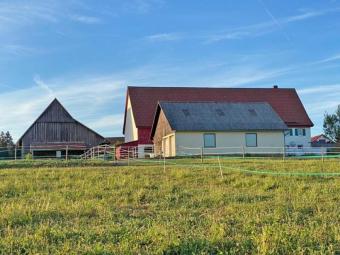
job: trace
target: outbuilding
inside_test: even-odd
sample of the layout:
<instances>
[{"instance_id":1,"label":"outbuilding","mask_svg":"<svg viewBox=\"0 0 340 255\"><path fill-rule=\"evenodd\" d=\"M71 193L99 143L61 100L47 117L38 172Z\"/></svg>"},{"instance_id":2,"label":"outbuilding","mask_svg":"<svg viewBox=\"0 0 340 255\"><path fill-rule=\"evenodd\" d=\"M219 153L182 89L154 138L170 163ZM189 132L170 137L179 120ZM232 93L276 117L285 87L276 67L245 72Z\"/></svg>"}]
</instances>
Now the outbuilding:
<instances>
[{"instance_id":1,"label":"outbuilding","mask_svg":"<svg viewBox=\"0 0 340 255\"><path fill-rule=\"evenodd\" d=\"M52 157L63 158L68 156L81 154L85 151L102 143L105 139L99 134L73 118L60 102L55 98L51 103L19 139L17 145L22 151L23 156L28 153L32 153L33 157L46 158Z\"/></svg>"},{"instance_id":2,"label":"outbuilding","mask_svg":"<svg viewBox=\"0 0 340 255\"><path fill-rule=\"evenodd\" d=\"M289 128L285 123L267 102L247 103L200 102L165 102L158 102L151 131L151 139L154 144L155 154L167 157L173 157L187 155L198 155L203 149L205 154L261 153L282 153L285 147L285 134Z\"/></svg>"}]
</instances>

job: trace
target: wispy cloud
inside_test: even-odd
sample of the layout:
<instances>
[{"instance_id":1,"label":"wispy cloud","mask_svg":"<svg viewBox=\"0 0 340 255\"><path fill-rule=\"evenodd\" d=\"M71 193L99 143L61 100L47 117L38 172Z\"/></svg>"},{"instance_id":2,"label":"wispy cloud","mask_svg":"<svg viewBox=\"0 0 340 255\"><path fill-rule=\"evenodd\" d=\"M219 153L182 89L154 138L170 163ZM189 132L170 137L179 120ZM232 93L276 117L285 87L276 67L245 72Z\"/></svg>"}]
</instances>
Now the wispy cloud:
<instances>
[{"instance_id":1,"label":"wispy cloud","mask_svg":"<svg viewBox=\"0 0 340 255\"><path fill-rule=\"evenodd\" d=\"M85 24L97 24L102 22L101 18L94 15L84 15L83 12L91 12L79 1L62 1L40 0L25 2L14 0L5 0L0 3L0 32L11 31L15 28L21 28L33 24L58 23L67 20Z\"/></svg>"},{"instance_id":2,"label":"wispy cloud","mask_svg":"<svg viewBox=\"0 0 340 255\"><path fill-rule=\"evenodd\" d=\"M102 20L100 18L91 16L77 15L72 15L70 16L71 20L81 23L88 24L98 24L102 23Z\"/></svg>"},{"instance_id":3,"label":"wispy cloud","mask_svg":"<svg viewBox=\"0 0 340 255\"><path fill-rule=\"evenodd\" d=\"M25 3L17 1L4 1L0 3L0 20L2 20L0 27L4 29L10 25L24 26L28 24L31 24L38 20L46 21L51 22L57 22L59 15L56 8L57 6L56 4L52 4L50 1L46 1L37 3Z\"/></svg>"},{"instance_id":4,"label":"wispy cloud","mask_svg":"<svg viewBox=\"0 0 340 255\"><path fill-rule=\"evenodd\" d=\"M122 114L114 114L112 115L108 115L88 122L88 125L95 129L105 129L110 128L108 129L115 130L113 129L119 130L121 129L123 125L124 115Z\"/></svg>"},{"instance_id":5,"label":"wispy cloud","mask_svg":"<svg viewBox=\"0 0 340 255\"><path fill-rule=\"evenodd\" d=\"M335 55L322 59L318 61L314 62L314 64L319 64L331 62L335 61L339 61L340 59L340 54L335 54Z\"/></svg>"},{"instance_id":6,"label":"wispy cloud","mask_svg":"<svg viewBox=\"0 0 340 255\"><path fill-rule=\"evenodd\" d=\"M114 115L115 120L113 120L112 113L116 99L124 96L125 89L122 82L113 77L106 77L102 76L85 79L71 79L67 82L63 79L52 80L47 82L42 80L39 76L35 76L34 81L36 85L24 89L3 93L0 92L0 107L3 111L9 113L3 115L0 119L0 130L10 130L16 140L22 134L52 100L55 96L61 101L75 118L92 128L98 128L103 135L119 135L121 130L117 125L122 121L118 115ZM96 120L100 120L97 125L91 126ZM12 110L15 105L15 111Z\"/></svg>"},{"instance_id":7,"label":"wispy cloud","mask_svg":"<svg viewBox=\"0 0 340 255\"><path fill-rule=\"evenodd\" d=\"M175 41L181 39L181 36L179 34L173 33L159 33L161 34L157 34L146 36L145 39L151 42L158 42Z\"/></svg>"},{"instance_id":8,"label":"wispy cloud","mask_svg":"<svg viewBox=\"0 0 340 255\"><path fill-rule=\"evenodd\" d=\"M267 14L272 20L275 25L280 29L281 29L284 35L287 40L287 41L291 41L291 40L288 34L284 31L281 23L273 14L269 9L264 3L262 0L258 0L261 5Z\"/></svg>"},{"instance_id":9,"label":"wispy cloud","mask_svg":"<svg viewBox=\"0 0 340 255\"><path fill-rule=\"evenodd\" d=\"M162 0L131 0L129 1L124 1L124 9L127 11L132 12L143 13L143 14L147 13L153 9L156 8L158 8L164 5L166 1Z\"/></svg>"},{"instance_id":10,"label":"wispy cloud","mask_svg":"<svg viewBox=\"0 0 340 255\"><path fill-rule=\"evenodd\" d=\"M333 93L340 93L340 84L333 84L329 85L324 85L312 86L307 88L301 89L298 90L299 94L305 95L310 94L328 93L332 92ZM340 105L340 100L339 103Z\"/></svg>"},{"instance_id":11,"label":"wispy cloud","mask_svg":"<svg viewBox=\"0 0 340 255\"><path fill-rule=\"evenodd\" d=\"M304 21L316 17L326 15L331 13L340 12L340 9L326 9L318 11L311 11L305 12L301 14L285 17L277 18L263 5L264 8L267 14L270 16L271 20L270 22L265 22L259 23L252 25L235 28L230 30L217 33L210 33L204 37L206 37L206 42L210 43L217 42L224 40L239 39L249 37L255 37L270 33L279 29L283 29L283 26L291 23ZM287 40L290 40L288 35L285 33ZM262 1L259 2L263 3Z\"/></svg>"},{"instance_id":12,"label":"wispy cloud","mask_svg":"<svg viewBox=\"0 0 340 255\"><path fill-rule=\"evenodd\" d=\"M5 54L13 55L18 56L29 56L37 54L42 52L42 50L39 50L35 48L17 44L5 44L1 46L0 47L0 53Z\"/></svg>"},{"instance_id":13,"label":"wispy cloud","mask_svg":"<svg viewBox=\"0 0 340 255\"><path fill-rule=\"evenodd\" d=\"M41 79L39 75L35 75L33 79L37 86L44 90L48 93L50 97L53 97L54 95L54 93L52 89L43 81Z\"/></svg>"}]
</instances>

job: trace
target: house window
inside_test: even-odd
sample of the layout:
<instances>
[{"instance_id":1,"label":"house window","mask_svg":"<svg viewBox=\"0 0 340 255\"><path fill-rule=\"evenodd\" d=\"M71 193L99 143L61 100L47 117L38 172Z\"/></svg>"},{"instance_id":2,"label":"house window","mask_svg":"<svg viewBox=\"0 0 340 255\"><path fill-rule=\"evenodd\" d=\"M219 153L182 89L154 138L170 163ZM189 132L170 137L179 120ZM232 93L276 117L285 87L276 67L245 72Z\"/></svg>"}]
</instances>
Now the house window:
<instances>
[{"instance_id":1,"label":"house window","mask_svg":"<svg viewBox=\"0 0 340 255\"><path fill-rule=\"evenodd\" d=\"M203 135L204 137L204 147L207 148L216 148L216 135L214 134L205 134Z\"/></svg>"},{"instance_id":2,"label":"house window","mask_svg":"<svg viewBox=\"0 0 340 255\"><path fill-rule=\"evenodd\" d=\"M289 131L289 135L292 136L293 136L293 129L290 129Z\"/></svg>"},{"instance_id":3,"label":"house window","mask_svg":"<svg viewBox=\"0 0 340 255\"><path fill-rule=\"evenodd\" d=\"M257 147L257 134L255 133L248 133L245 135L246 141L246 146L249 147Z\"/></svg>"},{"instance_id":4,"label":"house window","mask_svg":"<svg viewBox=\"0 0 340 255\"><path fill-rule=\"evenodd\" d=\"M304 129L298 128L300 129L295 129L295 136L306 136L306 129L302 128Z\"/></svg>"}]
</instances>

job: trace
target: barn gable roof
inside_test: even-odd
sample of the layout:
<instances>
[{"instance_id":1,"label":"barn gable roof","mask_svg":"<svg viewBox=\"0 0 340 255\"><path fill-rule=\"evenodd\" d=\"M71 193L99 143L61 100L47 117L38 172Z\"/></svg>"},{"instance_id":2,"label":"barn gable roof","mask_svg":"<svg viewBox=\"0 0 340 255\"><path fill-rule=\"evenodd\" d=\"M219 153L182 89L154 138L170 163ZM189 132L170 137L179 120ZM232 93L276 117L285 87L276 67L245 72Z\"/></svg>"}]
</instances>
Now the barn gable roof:
<instances>
[{"instance_id":1,"label":"barn gable roof","mask_svg":"<svg viewBox=\"0 0 340 255\"><path fill-rule=\"evenodd\" d=\"M20 143L22 139L34 125L34 124L39 123L75 123L80 125L89 130L101 138L103 139L105 138L93 130L89 128L80 122L73 118L63 105L59 102L57 98L55 98L39 116L18 140L17 143L18 144Z\"/></svg>"},{"instance_id":2,"label":"barn gable roof","mask_svg":"<svg viewBox=\"0 0 340 255\"><path fill-rule=\"evenodd\" d=\"M166 117L172 129L176 131L203 131L207 132L211 131L215 132L222 131L253 131L257 130L270 131L278 130L282 131L288 129L287 125L283 121L267 102L250 103L232 103L210 102L160 102L157 108L155 117L152 128L152 137L155 131L161 109Z\"/></svg>"},{"instance_id":3,"label":"barn gable roof","mask_svg":"<svg viewBox=\"0 0 340 255\"><path fill-rule=\"evenodd\" d=\"M291 127L312 127L313 125L295 89L285 88L215 88L193 87L133 87L129 86L127 90L127 96L126 100L130 97L134 117L137 128L144 127L151 128L155 112L158 101L187 102L200 102L204 101L238 103L267 102L277 113L286 124ZM125 131L125 127L126 109L125 114L123 132Z\"/></svg>"}]
</instances>

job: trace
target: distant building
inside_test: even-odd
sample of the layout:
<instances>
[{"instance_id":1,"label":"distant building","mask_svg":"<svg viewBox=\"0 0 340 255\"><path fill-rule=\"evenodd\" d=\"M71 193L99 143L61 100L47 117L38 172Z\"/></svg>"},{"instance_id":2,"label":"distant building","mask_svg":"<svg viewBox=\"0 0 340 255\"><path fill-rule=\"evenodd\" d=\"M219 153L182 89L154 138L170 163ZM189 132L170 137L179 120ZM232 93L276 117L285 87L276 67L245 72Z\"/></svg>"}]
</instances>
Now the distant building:
<instances>
[{"instance_id":1,"label":"distant building","mask_svg":"<svg viewBox=\"0 0 340 255\"><path fill-rule=\"evenodd\" d=\"M124 143L124 137L106 137L104 143L105 144L107 144L117 146Z\"/></svg>"},{"instance_id":2,"label":"distant building","mask_svg":"<svg viewBox=\"0 0 340 255\"><path fill-rule=\"evenodd\" d=\"M233 148L234 152L255 153L267 153L266 148L271 148L271 153L282 153L284 146L285 132L288 128L284 122L268 103L239 103L187 102L183 103L175 102L160 102L157 108L151 132L151 138L154 142L155 154L160 155L164 153L164 157L173 157L188 154L199 154L201 149L210 154L216 154L225 153L227 148Z\"/></svg>"},{"instance_id":3,"label":"distant building","mask_svg":"<svg viewBox=\"0 0 340 255\"><path fill-rule=\"evenodd\" d=\"M311 143L312 147L328 147L335 146L335 143L329 138L325 135L324 134L320 134L320 135L315 136L311 138Z\"/></svg>"},{"instance_id":4,"label":"distant building","mask_svg":"<svg viewBox=\"0 0 340 255\"><path fill-rule=\"evenodd\" d=\"M66 154L71 155L78 155L92 147L99 145L104 141L104 137L92 130L73 118L56 98L52 103L48 106L33 124L28 129L17 142L17 146L22 147L22 156L30 152L33 156L42 157L64 157Z\"/></svg>"},{"instance_id":5,"label":"distant building","mask_svg":"<svg viewBox=\"0 0 340 255\"><path fill-rule=\"evenodd\" d=\"M233 103L268 103L272 108L289 128L285 136L285 146L299 148L310 147L311 139L311 128L313 124L308 115L295 89L279 88L275 86L272 88L211 88L189 87L128 87L126 96L126 100L124 121L123 132L125 136L125 143L120 146L120 148L127 148L134 147L138 148L138 155L142 155L145 150L150 148L154 143L150 140L152 126L156 108L159 101L184 102L210 102Z\"/></svg>"}]
</instances>

